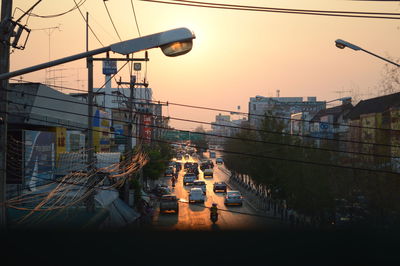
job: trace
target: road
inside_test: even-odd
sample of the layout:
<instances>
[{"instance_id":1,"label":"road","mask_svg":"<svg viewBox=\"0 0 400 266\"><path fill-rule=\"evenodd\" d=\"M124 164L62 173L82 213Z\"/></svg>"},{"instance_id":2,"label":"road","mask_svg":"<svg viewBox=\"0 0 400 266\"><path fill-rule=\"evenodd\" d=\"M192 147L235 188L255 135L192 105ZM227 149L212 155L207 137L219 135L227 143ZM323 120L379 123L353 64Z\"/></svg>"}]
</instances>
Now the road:
<instances>
[{"instance_id":1,"label":"road","mask_svg":"<svg viewBox=\"0 0 400 266\"><path fill-rule=\"evenodd\" d=\"M199 180L205 180L207 185L206 200L204 204L198 203L188 203L188 197L190 186L184 186L182 182L184 173L184 170L181 170L175 187L172 192L180 199L179 204L179 214L171 213L166 213L160 214L158 207L153 218L153 225L155 229L176 230L256 230L270 228L279 225L279 222L270 218L260 217L262 214L257 212L244 200L243 206L224 206L224 198L225 194L222 192L213 193L213 183L219 181L227 181L229 177L226 170L223 165L216 165L214 160L214 177L205 179L200 169ZM219 218L216 224L213 225L209 217L209 208L213 203L217 203ZM187 160L181 160L180 163L199 161L191 157ZM165 177L163 181L171 187L171 182L169 177ZM228 191L233 189L228 187Z\"/></svg>"}]
</instances>

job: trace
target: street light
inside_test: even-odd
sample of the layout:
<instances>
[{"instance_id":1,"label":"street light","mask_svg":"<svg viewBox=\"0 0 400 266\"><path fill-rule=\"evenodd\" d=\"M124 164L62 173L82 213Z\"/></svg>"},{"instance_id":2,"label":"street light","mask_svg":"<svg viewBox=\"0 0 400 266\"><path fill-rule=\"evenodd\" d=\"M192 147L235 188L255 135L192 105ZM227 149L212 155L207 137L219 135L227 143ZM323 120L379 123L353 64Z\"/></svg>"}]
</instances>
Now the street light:
<instances>
[{"instance_id":1,"label":"street light","mask_svg":"<svg viewBox=\"0 0 400 266\"><path fill-rule=\"evenodd\" d=\"M92 56L111 51L119 54L126 55L141 51L159 47L166 56L178 56L188 53L192 48L192 42L195 37L194 33L186 28L178 28L175 29L150 35L137 38L117 43L101 48L59 59L7 73L0 74L0 81L54 66L80 59L87 58L88 62L88 160L88 170L90 173L94 161L93 140L92 130L93 126L91 120L93 116L92 100L93 92L93 61ZM3 126L0 133L6 141L7 137L6 126ZM5 149L6 144L3 141L0 145L0 149L4 154L4 159L6 154ZM3 202L4 195L0 195L1 197L0 202ZM6 118L3 124L7 125L7 121ZM7 110L7 105L4 109Z\"/></svg>"},{"instance_id":2,"label":"street light","mask_svg":"<svg viewBox=\"0 0 400 266\"><path fill-rule=\"evenodd\" d=\"M188 53L192 47L192 41L195 37L194 33L185 27L171 30L137 38L113 44L105 47L71 56L22 69L2 74L0 74L0 80L8 79L17 76L29 73L50 67L99 54L111 51L119 54L126 55L137 52L154 48L160 47L163 52L166 56L176 56Z\"/></svg>"},{"instance_id":3,"label":"street light","mask_svg":"<svg viewBox=\"0 0 400 266\"><path fill-rule=\"evenodd\" d=\"M380 56L364 49L356 45L350 43L346 41L339 39L338 38L335 42L336 47L340 48L341 49L345 49L343 48L347 47L356 51L358 51L360 50L372 55L381 59L387 62L395 65L398 67L400 67L400 65L394 62Z\"/></svg>"}]
</instances>

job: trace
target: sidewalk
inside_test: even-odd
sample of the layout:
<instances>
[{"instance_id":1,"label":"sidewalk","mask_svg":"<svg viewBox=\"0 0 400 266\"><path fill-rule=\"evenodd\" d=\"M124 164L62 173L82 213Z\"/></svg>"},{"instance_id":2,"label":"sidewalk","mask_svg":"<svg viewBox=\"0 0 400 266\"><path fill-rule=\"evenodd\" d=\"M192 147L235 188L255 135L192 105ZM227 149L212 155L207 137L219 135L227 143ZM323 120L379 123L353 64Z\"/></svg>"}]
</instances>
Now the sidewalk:
<instances>
[{"instance_id":1,"label":"sidewalk","mask_svg":"<svg viewBox=\"0 0 400 266\"><path fill-rule=\"evenodd\" d=\"M270 217L274 219L279 219L283 222L288 224L297 225L302 225L304 226L310 224L310 223L305 216L297 214L297 212L293 210L286 208L286 202L273 199L261 194L256 190L248 185L243 183L237 178L228 170L223 168L219 169L229 176L227 183L230 188L234 188L241 191L241 192L245 198L247 203L256 211Z\"/></svg>"}]
</instances>

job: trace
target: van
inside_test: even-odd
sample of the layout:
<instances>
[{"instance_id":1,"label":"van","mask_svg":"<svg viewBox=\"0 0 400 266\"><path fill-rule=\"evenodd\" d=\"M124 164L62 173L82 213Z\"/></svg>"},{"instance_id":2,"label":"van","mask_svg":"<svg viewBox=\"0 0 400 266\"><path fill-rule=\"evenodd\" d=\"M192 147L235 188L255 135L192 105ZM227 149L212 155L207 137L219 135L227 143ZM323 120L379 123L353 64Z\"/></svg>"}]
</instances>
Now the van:
<instances>
[{"instance_id":1,"label":"van","mask_svg":"<svg viewBox=\"0 0 400 266\"><path fill-rule=\"evenodd\" d=\"M204 193L203 192L201 188L191 188L191 189L189 193L189 203L196 202L200 202L204 203L205 199Z\"/></svg>"}]
</instances>

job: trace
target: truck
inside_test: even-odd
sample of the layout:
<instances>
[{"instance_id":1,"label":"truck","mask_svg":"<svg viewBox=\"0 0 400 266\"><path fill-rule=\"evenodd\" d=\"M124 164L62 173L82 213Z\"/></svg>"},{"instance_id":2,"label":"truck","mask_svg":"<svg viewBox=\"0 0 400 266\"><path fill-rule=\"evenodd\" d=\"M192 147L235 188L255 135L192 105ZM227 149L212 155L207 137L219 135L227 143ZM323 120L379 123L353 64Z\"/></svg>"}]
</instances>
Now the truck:
<instances>
[{"instance_id":1,"label":"truck","mask_svg":"<svg viewBox=\"0 0 400 266\"><path fill-rule=\"evenodd\" d=\"M174 194L169 194L167 195L163 195L160 200L160 213L163 213L167 211L173 211L176 213L180 212L179 211L179 207L178 200Z\"/></svg>"}]
</instances>

